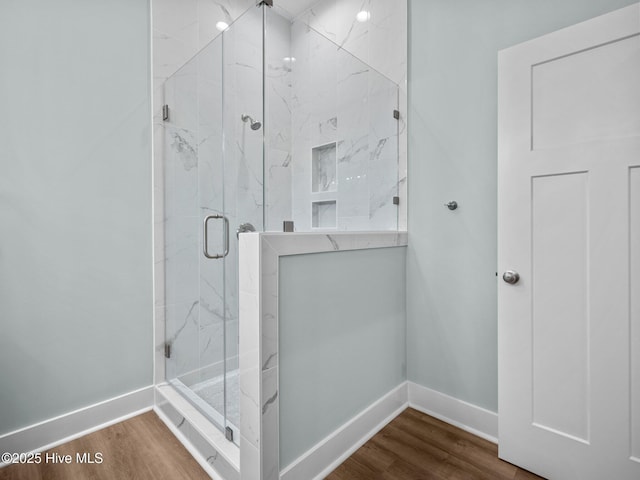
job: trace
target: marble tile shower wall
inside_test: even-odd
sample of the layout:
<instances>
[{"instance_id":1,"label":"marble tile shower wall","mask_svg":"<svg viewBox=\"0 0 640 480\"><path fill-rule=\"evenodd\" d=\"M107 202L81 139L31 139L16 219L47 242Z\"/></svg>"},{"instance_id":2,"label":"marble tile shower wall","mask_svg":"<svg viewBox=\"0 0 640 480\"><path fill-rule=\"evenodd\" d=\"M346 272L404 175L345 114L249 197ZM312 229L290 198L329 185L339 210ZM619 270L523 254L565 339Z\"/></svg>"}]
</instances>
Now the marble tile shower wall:
<instances>
[{"instance_id":1,"label":"marble tile shower wall","mask_svg":"<svg viewBox=\"0 0 640 480\"><path fill-rule=\"evenodd\" d=\"M265 230L270 231L282 231L284 220L292 220L292 113L291 109L292 95L292 80L291 25L290 20L279 14L276 9L267 10L266 25L268 35L265 47L265 153Z\"/></svg>"},{"instance_id":2,"label":"marble tile shower wall","mask_svg":"<svg viewBox=\"0 0 640 480\"><path fill-rule=\"evenodd\" d=\"M407 0L321 0L297 17L298 22L306 24L396 83L399 87L399 106L400 114L397 150L398 160L398 193L401 200L398 209L398 228L405 231L407 214L406 208L407 136L406 126L407 98ZM390 172L373 168L368 171L376 177L370 179L372 195L380 194L371 200L372 208L370 229L385 228L379 220L385 215L376 216L372 213L378 208L389 208L385 203L388 198L385 185L380 185L381 180ZM379 147L388 150L390 145L379 146L372 138L369 146L371 154L376 155ZM378 159L377 166L383 166L383 158ZM385 109L379 119L385 119L387 114ZM376 105L376 99L371 98L369 105ZM297 45L299 40L294 36L293 46ZM362 210L352 212L358 217ZM387 108L384 100L381 104L383 109ZM374 119L374 112L370 112L370 118ZM360 22L357 15L361 12L367 12L360 15Z\"/></svg>"},{"instance_id":3,"label":"marble tile shower wall","mask_svg":"<svg viewBox=\"0 0 640 480\"><path fill-rule=\"evenodd\" d=\"M404 127L406 67L406 0L366 1L324 1L318 3L291 22L290 17L277 8L267 10L267 33L265 50L265 231L282 231L282 220L294 220L298 231L310 231L314 226L347 230L406 229L406 131ZM336 142L335 193L313 192L313 148ZM327 225L314 223L314 206L319 210L336 212L337 217ZM377 74L357 59L374 62L373 66L401 86L399 91L381 75ZM358 22L355 15L363 9L369 11L370 17L367 22ZM389 115L398 107L402 115L399 123ZM392 200L397 194L401 198L399 206L393 205ZM313 30L327 35L335 44Z\"/></svg>"},{"instance_id":4,"label":"marble tile shower wall","mask_svg":"<svg viewBox=\"0 0 640 480\"><path fill-rule=\"evenodd\" d=\"M154 88L161 87L163 82L174 73L201 49L221 33L215 26L220 21L230 24L257 2L253 0L152 0L153 30L153 66Z\"/></svg>"},{"instance_id":5,"label":"marble tile shower wall","mask_svg":"<svg viewBox=\"0 0 640 480\"><path fill-rule=\"evenodd\" d=\"M400 85L404 85L406 81L407 21L407 0L321 0L296 18L317 31ZM359 12L369 12L366 18L358 17Z\"/></svg>"},{"instance_id":6,"label":"marble tile shower wall","mask_svg":"<svg viewBox=\"0 0 640 480\"><path fill-rule=\"evenodd\" d=\"M302 22L297 21L292 24L292 52L296 60L293 69L292 95L293 139L293 217L298 231L308 231L314 228L334 228L338 230L395 230L397 226L397 206L393 204L393 197L398 195L398 122L393 116L393 111L398 108L398 90L396 85L345 50L337 46ZM324 181L325 186L314 185L313 174L330 175Z\"/></svg>"}]
</instances>

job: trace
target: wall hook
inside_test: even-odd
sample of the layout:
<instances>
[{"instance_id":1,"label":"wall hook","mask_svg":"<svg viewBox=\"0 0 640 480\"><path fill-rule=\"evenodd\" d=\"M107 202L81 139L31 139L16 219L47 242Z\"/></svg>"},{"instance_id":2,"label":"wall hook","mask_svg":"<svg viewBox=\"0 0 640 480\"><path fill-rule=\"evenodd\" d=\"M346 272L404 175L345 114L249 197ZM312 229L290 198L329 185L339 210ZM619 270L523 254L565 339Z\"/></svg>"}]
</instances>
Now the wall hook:
<instances>
[{"instance_id":1,"label":"wall hook","mask_svg":"<svg viewBox=\"0 0 640 480\"><path fill-rule=\"evenodd\" d=\"M444 205L450 210L456 210L458 207L458 205L456 201L451 201L445 204Z\"/></svg>"}]
</instances>

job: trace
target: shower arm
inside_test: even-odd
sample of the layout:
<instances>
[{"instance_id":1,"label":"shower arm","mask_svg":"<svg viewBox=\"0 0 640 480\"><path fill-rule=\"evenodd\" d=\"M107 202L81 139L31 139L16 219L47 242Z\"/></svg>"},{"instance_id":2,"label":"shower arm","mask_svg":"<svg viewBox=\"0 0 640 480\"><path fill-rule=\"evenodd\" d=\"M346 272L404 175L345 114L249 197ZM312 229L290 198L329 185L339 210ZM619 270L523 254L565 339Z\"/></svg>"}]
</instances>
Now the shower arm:
<instances>
[{"instance_id":1,"label":"shower arm","mask_svg":"<svg viewBox=\"0 0 640 480\"><path fill-rule=\"evenodd\" d=\"M245 123L249 120L251 129L255 131L261 128L262 124L258 121L254 121L252 117L249 115L245 114L241 114L241 120Z\"/></svg>"}]
</instances>

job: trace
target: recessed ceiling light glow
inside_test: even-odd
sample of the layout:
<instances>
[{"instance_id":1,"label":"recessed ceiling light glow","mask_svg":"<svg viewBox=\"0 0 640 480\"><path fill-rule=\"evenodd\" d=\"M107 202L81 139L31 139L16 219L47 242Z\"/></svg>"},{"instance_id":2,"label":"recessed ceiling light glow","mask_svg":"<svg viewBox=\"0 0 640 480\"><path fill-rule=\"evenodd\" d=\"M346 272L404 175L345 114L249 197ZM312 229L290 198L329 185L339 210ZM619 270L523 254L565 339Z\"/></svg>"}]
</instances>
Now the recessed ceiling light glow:
<instances>
[{"instance_id":1,"label":"recessed ceiling light glow","mask_svg":"<svg viewBox=\"0 0 640 480\"><path fill-rule=\"evenodd\" d=\"M284 62L289 63L293 63L297 60L296 59L295 57L284 57L283 60Z\"/></svg>"},{"instance_id":2,"label":"recessed ceiling light glow","mask_svg":"<svg viewBox=\"0 0 640 480\"><path fill-rule=\"evenodd\" d=\"M370 18L370 12L365 10L361 11L356 15L356 17L357 21L362 23L368 21Z\"/></svg>"},{"instance_id":3,"label":"recessed ceiling light glow","mask_svg":"<svg viewBox=\"0 0 640 480\"><path fill-rule=\"evenodd\" d=\"M223 31L227 29L229 26L230 25L223 21L220 21L216 23L216 27L219 31Z\"/></svg>"}]
</instances>

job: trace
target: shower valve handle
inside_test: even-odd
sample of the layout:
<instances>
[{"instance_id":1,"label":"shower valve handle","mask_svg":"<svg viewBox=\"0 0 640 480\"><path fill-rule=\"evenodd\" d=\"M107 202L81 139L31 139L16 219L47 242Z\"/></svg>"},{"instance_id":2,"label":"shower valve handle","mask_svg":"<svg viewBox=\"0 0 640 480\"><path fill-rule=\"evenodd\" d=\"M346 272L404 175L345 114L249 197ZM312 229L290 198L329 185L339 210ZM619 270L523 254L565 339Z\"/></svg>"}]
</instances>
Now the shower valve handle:
<instances>
[{"instance_id":1,"label":"shower valve handle","mask_svg":"<svg viewBox=\"0 0 640 480\"><path fill-rule=\"evenodd\" d=\"M254 226L250 223L244 223L240 225L239 226L236 231L237 238L239 238L239 234L241 233L250 232L254 232L256 231Z\"/></svg>"}]
</instances>

